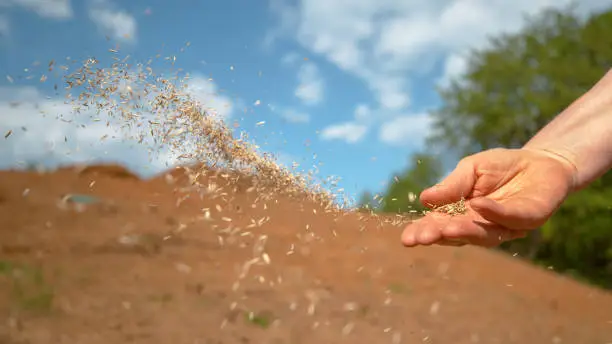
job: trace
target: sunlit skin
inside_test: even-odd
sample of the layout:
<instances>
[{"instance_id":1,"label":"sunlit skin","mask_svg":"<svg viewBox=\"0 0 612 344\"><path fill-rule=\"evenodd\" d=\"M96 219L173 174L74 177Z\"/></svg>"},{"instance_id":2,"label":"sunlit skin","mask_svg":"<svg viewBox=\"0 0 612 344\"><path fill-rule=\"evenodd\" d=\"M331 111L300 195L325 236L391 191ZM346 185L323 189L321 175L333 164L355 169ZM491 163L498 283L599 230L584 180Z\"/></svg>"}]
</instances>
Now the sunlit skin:
<instances>
[{"instance_id":1,"label":"sunlit skin","mask_svg":"<svg viewBox=\"0 0 612 344\"><path fill-rule=\"evenodd\" d=\"M406 246L427 245L437 243L449 245L467 243L484 246L495 246L504 241L518 238L524 236L527 230L540 227L558 207L570 191L573 172L573 167L543 152L527 150L518 150L495 149L476 154L461 161L456 168L444 182L422 192L420 199L425 205L441 205L457 201L463 194L466 199L467 211L465 215L451 215L431 213L409 226L403 233L402 241Z\"/></svg>"},{"instance_id":2,"label":"sunlit skin","mask_svg":"<svg viewBox=\"0 0 612 344\"><path fill-rule=\"evenodd\" d=\"M423 191L420 196L421 202L428 206L438 206L458 201L462 197L466 198L467 212L459 215L450 215L433 212L407 226L402 234L401 240L405 246L430 245L434 244L449 245L459 245L470 244L488 247L496 246L506 241L523 237L530 231L542 226L570 194L583 188L612 168L612 73L608 72L597 84L540 131L522 149L494 149L475 154L461 160L453 172L441 183Z\"/></svg>"}]
</instances>

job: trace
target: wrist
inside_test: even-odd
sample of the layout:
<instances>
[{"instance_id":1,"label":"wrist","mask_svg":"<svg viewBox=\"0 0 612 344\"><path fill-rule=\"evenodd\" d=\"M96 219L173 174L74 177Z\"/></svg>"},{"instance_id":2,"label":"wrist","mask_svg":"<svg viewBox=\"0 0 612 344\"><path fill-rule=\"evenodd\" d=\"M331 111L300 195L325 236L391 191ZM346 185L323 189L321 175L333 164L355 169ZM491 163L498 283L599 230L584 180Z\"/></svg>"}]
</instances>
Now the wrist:
<instances>
[{"instance_id":1,"label":"wrist","mask_svg":"<svg viewBox=\"0 0 612 344\"><path fill-rule=\"evenodd\" d=\"M523 148L545 154L561 163L566 170L571 171L572 179L572 191L580 190L604 174L612 168L612 69L587 92L575 101L536 134Z\"/></svg>"},{"instance_id":2,"label":"wrist","mask_svg":"<svg viewBox=\"0 0 612 344\"><path fill-rule=\"evenodd\" d=\"M580 172L577 163L576 156L568 150L563 150L533 145L527 143L522 149L556 161L559 163L559 167L564 170L568 178L568 188L570 193L582 189L584 186L580 179Z\"/></svg>"}]
</instances>

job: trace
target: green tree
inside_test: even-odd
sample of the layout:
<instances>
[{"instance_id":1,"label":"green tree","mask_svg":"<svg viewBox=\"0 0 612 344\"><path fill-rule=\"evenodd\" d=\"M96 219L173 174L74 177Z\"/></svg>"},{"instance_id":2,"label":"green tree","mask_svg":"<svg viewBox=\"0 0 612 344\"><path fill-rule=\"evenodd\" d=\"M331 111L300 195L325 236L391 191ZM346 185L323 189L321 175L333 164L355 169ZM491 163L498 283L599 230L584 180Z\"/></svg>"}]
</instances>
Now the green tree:
<instances>
[{"instance_id":1,"label":"green tree","mask_svg":"<svg viewBox=\"0 0 612 344\"><path fill-rule=\"evenodd\" d=\"M412 211L422 211L425 209L418 200L419 193L424 189L434 184L440 180L443 172L442 165L439 160L432 156L420 153L413 155L410 159L412 163L408 166L406 170L394 177L383 196L381 207L381 211L386 212L395 212L404 213Z\"/></svg>"},{"instance_id":2,"label":"green tree","mask_svg":"<svg viewBox=\"0 0 612 344\"><path fill-rule=\"evenodd\" d=\"M471 51L467 58L467 72L439 90L443 105L433 113L435 133L428 142L456 152L460 156L495 147L519 148L555 116L586 91L612 66L612 45L609 38L612 34L612 10L604 11L583 19L570 7L560 10L546 10L535 16L526 18L526 25L522 31L493 38L485 49ZM565 271L571 271L601 284L611 285L612 239L612 177L609 173L584 191L571 196L543 229L525 240L506 245L525 253L530 251L532 258Z\"/></svg>"},{"instance_id":3,"label":"green tree","mask_svg":"<svg viewBox=\"0 0 612 344\"><path fill-rule=\"evenodd\" d=\"M374 196L371 192L366 190L366 191L362 192L360 196L359 200L357 203L357 209L363 211L375 211L377 207L377 205L375 201Z\"/></svg>"}]
</instances>

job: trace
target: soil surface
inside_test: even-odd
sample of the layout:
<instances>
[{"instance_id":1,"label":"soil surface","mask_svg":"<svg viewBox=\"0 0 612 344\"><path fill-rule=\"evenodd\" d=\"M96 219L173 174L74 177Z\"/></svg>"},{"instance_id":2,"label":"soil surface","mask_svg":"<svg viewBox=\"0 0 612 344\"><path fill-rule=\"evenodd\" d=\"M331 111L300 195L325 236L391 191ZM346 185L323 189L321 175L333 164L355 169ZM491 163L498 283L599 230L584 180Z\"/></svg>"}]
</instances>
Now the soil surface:
<instances>
[{"instance_id":1,"label":"soil surface","mask_svg":"<svg viewBox=\"0 0 612 344\"><path fill-rule=\"evenodd\" d=\"M450 248L434 247L404 249L399 242L401 227L390 224L379 226L377 220L355 213L340 216L303 200L280 198L265 200L250 190L246 177L227 186L224 176L208 174L208 188L197 192L176 189L186 185L180 169L145 181L118 166L68 167L51 172L0 171L0 343L89 343L93 344L126 343L292 343L542 343L601 344L612 343L612 295L529 264L516 257L473 247Z\"/></svg>"}]
</instances>

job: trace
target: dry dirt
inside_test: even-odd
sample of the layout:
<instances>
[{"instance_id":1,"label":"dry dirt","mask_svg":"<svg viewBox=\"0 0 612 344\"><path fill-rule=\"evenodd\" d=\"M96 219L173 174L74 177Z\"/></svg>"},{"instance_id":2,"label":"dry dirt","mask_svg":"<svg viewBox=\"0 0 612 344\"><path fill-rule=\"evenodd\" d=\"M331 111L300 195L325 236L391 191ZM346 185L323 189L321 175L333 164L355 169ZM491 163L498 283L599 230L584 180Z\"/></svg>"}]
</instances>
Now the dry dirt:
<instances>
[{"instance_id":1,"label":"dry dirt","mask_svg":"<svg viewBox=\"0 0 612 344\"><path fill-rule=\"evenodd\" d=\"M518 258L471 247L453 248L433 247L405 249L399 243L400 227L351 214L339 217L305 201L284 199L256 201L257 194L248 192L248 180L243 180L216 199L192 192L189 199L175 189L181 183L179 170L149 180L141 180L119 167L66 168L49 173L0 171L0 343L148 343L454 343L612 343L612 295L524 263ZM259 258L247 271L244 263ZM224 185L218 176L215 185ZM80 195L96 196L90 200Z\"/></svg>"}]
</instances>

